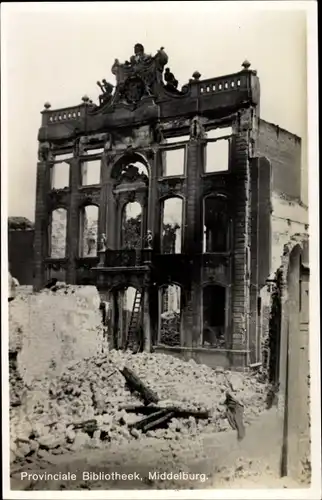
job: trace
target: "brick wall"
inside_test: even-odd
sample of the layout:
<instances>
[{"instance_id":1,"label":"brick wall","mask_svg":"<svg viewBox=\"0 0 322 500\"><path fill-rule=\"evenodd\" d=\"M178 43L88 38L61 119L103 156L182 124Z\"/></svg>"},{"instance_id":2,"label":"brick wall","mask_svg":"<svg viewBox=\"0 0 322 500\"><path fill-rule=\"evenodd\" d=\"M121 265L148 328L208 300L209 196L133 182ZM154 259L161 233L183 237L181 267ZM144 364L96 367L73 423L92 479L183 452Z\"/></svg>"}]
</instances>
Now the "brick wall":
<instances>
[{"instance_id":1,"label":"brick wall","mask_svg":"<svg viewBox=\"0 0 322 500\"><path fill-rule=\"evenodd\" d=\"M301 139L297 136L279 127L264 120L260 120L258 134L255 147L255 154L258 156L264 156L268 158L272 165L272 187L274 191L283 193L293 198L301 199Z\"/></svg>"},{"instance_id":2,"label":"brick wall","mask_svg":"<svg viewBox=\"0 0 322 500\"><path fill-rule=\"evenodd\" d=\"M13 277L17 279L21 285L33 285L34 261L34 229L28 229L26 230L8 230L8 247L9 269Z\"/></svg>"}]
</instances>

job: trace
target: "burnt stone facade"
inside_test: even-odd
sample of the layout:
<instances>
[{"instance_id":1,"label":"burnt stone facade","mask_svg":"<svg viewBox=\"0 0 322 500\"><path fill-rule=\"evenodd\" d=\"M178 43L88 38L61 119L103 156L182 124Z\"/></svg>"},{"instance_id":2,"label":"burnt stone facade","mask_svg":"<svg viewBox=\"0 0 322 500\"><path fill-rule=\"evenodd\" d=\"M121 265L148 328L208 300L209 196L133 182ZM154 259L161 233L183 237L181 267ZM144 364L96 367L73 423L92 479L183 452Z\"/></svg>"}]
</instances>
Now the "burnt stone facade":
<instances>
[{"instance_id":1,"label":"burnt stone facade","mask_svg":"<svg viewBox=\"0 0 322 500\"><path fill-rule=\"evenodd\" d=\"M116 60L111 70L116 77L115 90L109 83L99 84L102 92L97 106L85 96L81 105L53 111L47 103L42 114L42 125L39 131L39 160L37 168L36 217L35 226L35 288L39 289L54 271L63 274L68 283L96 285L103 299L111 304L111 331L118 335L117 293L129 285L139 290L143 296L142 315L145 350L153 349L216 366L232 367L242 369L260 360L260 331L259 292L270 272L271 216L270 208L272 171L270 160L260 155L265 149L265 138L259 115L260 93L258 76L246 62L238 73L204 80L197 71L189 82L178 91L178 83L170 72L163 74L168 58L163 48L153 57L145 54L142 46L137 44L132 58L123 64ZM160 288L170 284L180 286L180 345L167 345L160 341ZM88 205L98 206L97 257L80 255L81 211ZM173 198L182 200L182 222L180 232L180 246L167 251L163 217L165 201ZM50 257L50 229L52 211L62 207L67 210L66 254L60 259ZM124 212L128 203L139 203L142 210L136 247L130 248L123 242ZM225 141L228 146L227 168L207 173L207 152L213 142ZM52 173L63 154L69 173L69 185L61 189L52 189ZM85 164L89 172L94 161L100 161L100 178L96 184L85 184L82 179ZM179 175L167 171L167 160L173 151L182 151L182 171ZM204 342L207 327L218 336L218 342ZM220 133L216 139L211 138L214 131ZM211 313L218 307L217 317Z\"/></svg>"}]
</instances>

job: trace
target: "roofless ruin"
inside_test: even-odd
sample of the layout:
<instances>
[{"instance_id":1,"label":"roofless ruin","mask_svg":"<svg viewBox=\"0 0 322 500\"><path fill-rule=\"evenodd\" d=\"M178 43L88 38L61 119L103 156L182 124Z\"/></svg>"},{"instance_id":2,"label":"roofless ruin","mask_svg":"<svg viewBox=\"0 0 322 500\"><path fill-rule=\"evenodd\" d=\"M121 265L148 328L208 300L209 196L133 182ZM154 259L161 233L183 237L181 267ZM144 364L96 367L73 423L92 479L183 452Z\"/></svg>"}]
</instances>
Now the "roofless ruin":
<instances>
[{"instance_id":1,"label":"roofless ruin","mask_svg":"<svg viewBox=\"0 0 322 500\"><path fill-rule=\"evenodd\" d=\"M233 74L202 80L199 72L195 71L188 83L181 88L167 64L168 57L163 47L153 56L146 54L142 44L136 44L130 60L120 64L117 58L111 68L116 80L115 87L105 80L98 82L101 92L98 105L84 95L82 104L54 111L46 102L39 134L35 235L35 282L38 289L52 276L72 284L94 284L111 307L109 322L110 341L113 346L175 353L187 359L192 357L211 366L244 367L260 359L260 309L259 292L269 274L270 256L270 222L271 166L269 161L260 155L258 143L260 90L258 76L246 60L241 70ZM124 314L125 289L134 288L128 314ZM67 177L65 185L55 186L56 172L60 169ZM57 243L54 229L63 235L63 250ZM90 207L94 209L95 217L90 220L87 214ZM92 175L98 169L96 180Z\"/></svg>"}]
</instances>

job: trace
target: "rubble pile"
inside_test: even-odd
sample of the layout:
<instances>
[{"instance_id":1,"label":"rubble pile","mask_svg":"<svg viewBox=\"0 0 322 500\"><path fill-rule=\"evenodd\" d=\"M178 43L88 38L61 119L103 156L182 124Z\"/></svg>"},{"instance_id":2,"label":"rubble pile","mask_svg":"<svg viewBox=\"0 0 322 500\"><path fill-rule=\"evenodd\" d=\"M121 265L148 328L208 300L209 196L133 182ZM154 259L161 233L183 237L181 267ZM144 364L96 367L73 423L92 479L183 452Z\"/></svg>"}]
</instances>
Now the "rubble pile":
<instances>
[{"instance_id":1,"label":"rubble pile","mask_svg":"<svg viewBox=\"0 0 322 500\"><path fill-rule=\"evenodd\" d=\"M161 317L161 343L170 346L176 346L180 345L180 324L181 320L180 313L174 312L164 313Z\"/></svg>"},{"instance_id":2,"label":"rubble pile","mask_svg":"<svg viewBox=\"0 0 322 500\"><path fill-rule=\"evenodd\" d=\"M55 290L45 289L38 293L28 293L18 289L16 298L9 305L9 350L19 350L18 357L18 364L21 376L26 384L31 385L46 372L54 377L62 374L68 364L74 360L78 361L88 356L94 356L101 351L104 342L103 333L102 317L99 309L100 299L96 288L91 286L83 287L56 283Z\"/></svg>"},{"instance_id":3,"label":"rubble pile","mask_svg":"<svg viewBox=\"0 0 322 500\"><path fill-rule=\"evenodd\" d=\"M247 374L226 372L222 369L213 370L207 366L199 365L193 361L185 362L169 355L144 353L134 355L127 352L111 351L69 366L60 377L43 379L37 388L33 386L34 398L30 397L26 414L29 418L29 423L17 412L12 418L12 461L23 460L25 456L30 462L38 456L54 464L54 456L70 451L75 451L85 447L100 448L108 443L129 440L154 438L178 440L182 437L196 436L204 432L214 432L223 431L229 428L224 405L226 390L232 391L244 406L244 419L246 426L253 417L265 408L265 387ZM125 367L129 367L158 398L158 407L174 406L195 412L209 412L209 417L200 419L193 416L185 418L171 418L166 427L144 432L138 426L132 426L145 416L125 410L129 406L143 406L138 393L131 392L121 371ZM40 388L45 386L46 392Z\"/></svg>"}]
</instances>

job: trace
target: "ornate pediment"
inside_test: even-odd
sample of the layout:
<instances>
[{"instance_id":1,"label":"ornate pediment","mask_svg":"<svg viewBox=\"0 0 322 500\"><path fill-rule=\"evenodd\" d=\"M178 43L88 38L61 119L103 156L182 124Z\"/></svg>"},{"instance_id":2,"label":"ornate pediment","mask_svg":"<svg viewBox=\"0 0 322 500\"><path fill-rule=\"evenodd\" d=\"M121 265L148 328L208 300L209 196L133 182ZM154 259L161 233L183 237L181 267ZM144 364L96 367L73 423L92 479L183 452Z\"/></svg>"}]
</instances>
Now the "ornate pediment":
<instances>
[{"instance_id":1,"label":"ornate pediment","mask_svg":"<svg viewBox=\"0 0 322 500\"><path fill-rule=\"evenodd\" d=\"M158 85L162 84L162 75L164 67L168 61L168 57L162 46L155 56L145 54L143 45L137 43L134 48L134 55L131 56L129 61L125 61L124 63L120 63L118 59L115 60L111 70L116 78L116 88L113 103L122 102L130 104L135 104L143 98L156 95Z\"/></svg>"}]
</instances>

